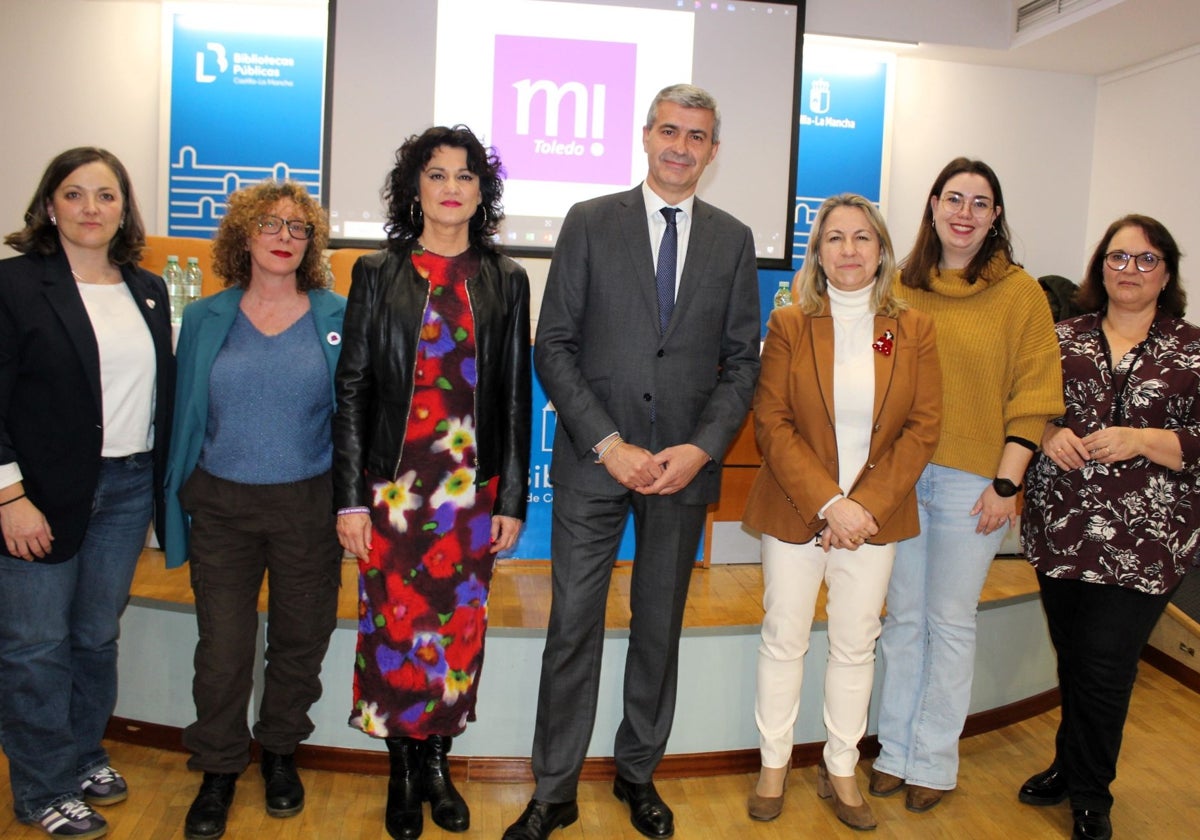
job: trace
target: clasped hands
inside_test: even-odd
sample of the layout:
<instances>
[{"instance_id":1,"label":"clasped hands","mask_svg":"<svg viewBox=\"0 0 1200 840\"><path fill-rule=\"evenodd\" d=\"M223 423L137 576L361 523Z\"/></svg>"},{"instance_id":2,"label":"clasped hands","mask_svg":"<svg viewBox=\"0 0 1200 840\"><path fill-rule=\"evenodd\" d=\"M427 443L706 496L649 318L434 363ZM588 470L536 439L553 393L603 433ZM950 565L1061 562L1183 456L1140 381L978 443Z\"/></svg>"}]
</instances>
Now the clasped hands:
<instances>
[{"instance_id":1,"label":"clasped hands","mask_svg":"<svg viewBox=\"0 0 1200 840\"><path fill-rule=\"evenodd\" d=\"M699 471L710 459L707 453L693 444L682 444L665 448L657 453L623 441L606 454L601 463L613 478L624 487L644 495L668 495L676 493L688 486Z\"/></svg>"},{"instance_id":2,"label":"clasped hands","mask_svg":"<svg viewBox=\"0 0 1200 840\"><path fill-rule=\"evenodd\" d=\"M1120 426L1112 426L1099 430L1081 438L1069 427L1060 427L1049 424L1042 441L1042 451L1063 471L1082 468L1087 461L1108 464L1130 459L1140 454L1138 446L1138 430Z\"/></svg>"},{"instance_id":3,"label":"clasped hands","mask_svg":"<svg viewBox=\"0 0 1200 840\"><path fill-rule=\"evenodd\" d=\"M829 505L825 510L826 525L819 533L822 548L826 553L832 548L839 548L854 551L871 537L878 533L879 527L874 517L858 503L848 498L841 498Z\"/></svg>"}]
</instances>

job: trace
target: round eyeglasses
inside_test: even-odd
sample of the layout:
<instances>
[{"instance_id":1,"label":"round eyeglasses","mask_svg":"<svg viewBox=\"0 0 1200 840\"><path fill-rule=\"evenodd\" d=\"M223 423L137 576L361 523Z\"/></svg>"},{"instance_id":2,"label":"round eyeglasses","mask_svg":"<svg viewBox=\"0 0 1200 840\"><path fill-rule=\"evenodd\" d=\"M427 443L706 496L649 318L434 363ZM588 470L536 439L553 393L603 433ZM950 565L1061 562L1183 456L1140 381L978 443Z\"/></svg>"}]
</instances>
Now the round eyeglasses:
<instances>
[{"instance_id":1,"label":"round eyeglasses","mask_svg":"<svg viewBox=\"0 0 1200 840\"><path fill-rule=\"evenodd\" d=\"M278 234L286 224L290 236L295 239L305 240L311 237L314 230L314 225L301 219L291 219L285 220L275 215L264 215L259 218L257 224L260 231L270 235Z\"/></svg>"},{"instance_id":2,"label":"round eyeglasses","mask_svg":"<svg viewBox=\"0 0 1200 840\"><path fill-rule=\"evenodd\" d=\"M1113 251L1105 254L1104 259L1106 266L1115 271L1123 271L1132 260L1138 271L1144 273L1152 272L1163 260L1161 256L1148 252L1135 255L1121 251Z\"/></svg>"},{"instance_id":3,"label":"round eyeglasses","mask_svg":"<svg viewBox=\"0 0 1200 840\"><path fill-rule=\"evenodd\" d=\"M969 209L971 215L978 219L983 219L990 215L993 209L993 203L991 199L984 196L970 196L955 192L947 192L940 199L942 206L952 214L957 214L965 207Z\"/></svg>"}]
</instances>

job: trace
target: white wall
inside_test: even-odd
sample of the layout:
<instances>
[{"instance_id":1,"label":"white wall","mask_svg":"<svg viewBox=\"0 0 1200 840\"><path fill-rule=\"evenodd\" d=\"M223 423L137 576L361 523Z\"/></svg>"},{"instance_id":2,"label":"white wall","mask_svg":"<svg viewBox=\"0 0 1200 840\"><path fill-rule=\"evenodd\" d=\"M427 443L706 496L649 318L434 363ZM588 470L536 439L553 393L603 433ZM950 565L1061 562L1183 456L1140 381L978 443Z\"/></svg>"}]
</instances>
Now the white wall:
<instances>
[{"instance_id":1,"label":"white wall","mask_svg":"<svg viewBox=\"0 0 1200 840\"><path fill-rule=\"evenodd\" d=\"M912 244L930 186L944 165L958 155L984 160L995 170L1001 182L1017 260L1033 275L1060 274L1075 280L1081 273L1086 228L1096 84L1092 77L900 58L896 68L893 139L886 215L896 249L903 255Z\"/></svg>"},{"instance_id":2,"label":"white wall","mask_svg":"<svg viewBox=\"0 0 1200 840\"><path fill-rule=\"evenodd\" d=\"M161 27L159 2L110 2L106 0L0 0L0 74L4 91L0 106L0 154L4 175L0 180L0 238L20 227L28 203L49 160L64 149L82 145L98 145L115 153L130 171L136 199L148 225L156 217ZM14 252L0 245L0 258Z\"/></svg>"},{"instance_id":3,"label":"white wall","mask_svg":"<svg viewBox=\"0 0 1200 840\"><path fill-rule=\"evenodd\" d=\"M1152 216L1166 225L1186 255L1179 274L1189 295L1188 320L1200 320L1200 262L1186 256L1200 256L1200 167L1196 160L1200 131L1200 109L1195 98L1200 91L1200 48L1192 48L1136 69L1105 77L1099 80L1094 129L1095 140L1090 179L1092 184L1086 233L1086 250L1089 254L1112 221L1132 211Z\"/></svg>"}]
</instances>

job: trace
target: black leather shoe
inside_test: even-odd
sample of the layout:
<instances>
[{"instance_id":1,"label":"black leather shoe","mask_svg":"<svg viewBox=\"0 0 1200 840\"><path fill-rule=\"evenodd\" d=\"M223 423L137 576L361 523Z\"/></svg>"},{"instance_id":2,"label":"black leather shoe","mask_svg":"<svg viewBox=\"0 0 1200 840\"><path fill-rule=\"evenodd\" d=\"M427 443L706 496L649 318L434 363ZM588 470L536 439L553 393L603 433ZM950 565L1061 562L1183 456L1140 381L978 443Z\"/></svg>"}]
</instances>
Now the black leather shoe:
<instances>
[{"instance_id":1,"label":"black leather shoe","mask_svg":"<svg viewBox=\"0 0 1200 840\"><path fill-rule=\"evenodd\" d=\"M266 798L266 810L269 816L279 818L290 817L300 813L304 806L305 793L295 765L294 754L282 755L263 749L261 763L261 771L265 782Z\"/></svg>"},{"instance_id":2,"label":"black leather shoe","mask_svg":"<svg viewBox=\"0 0 1200 840\"><path fill-rule=\"evenodd\" d=\"M1109 814L1090 810L1073 810L1074 823L1072 840L1111 840L1113 834Z\"/></svg>"},{"instance_id":3,"label":"black leather shoe","mask_svg":"<svg viewBox=\"0 0 1200 840\"><path fill-rule=\"evenodd\" d=\"M518 820L508 827L503 835L501 840L547 840L553 830L573 824L578 818L578 808L575 800L561 803L550 803L532 799Z\"/></svg>"},{"instance_id":4,"label":"black leather shoe","mask_svg":"<svg viewBox=\"0 0 1200 840\"><path fill-rule=\"evenodd\" d=\"M211 773L205 772L200 789L188 811L185 821L184 835L187 840L215 840L225 833L228 811L233 801L238 774L234 773Z\"/></svg>"},{"instance_id":5,"label":"black leather shoe","mask_svg":"<svg viewBox=\"0 0 1200 840\"><path fill-rule=\"evenodd\" d=\"M1065 800L1068 795L1066 780L1062 772L1056 767L1052 767L1031 777L1021 786L1018 796L1020 802L1035 806L1050 806L1058 804Z\"/></svg>"},{"instance_id":6,"label":"black leather shoe","mask_svg":"<svg viewBox=\"0 0 1200 840\"><path fill-rule=\"evenodd\" d=\"M658 794L652 781L641 783L632 782L618 775L614 781L613 792L617 799L629 803L631 814L631 823L641 834L654 840L661 840L672 837L674 832L673 815L670 809Z\"/></svg>"},{"instance_id":7,"label":"black leather shoe","mask_svg":"<svg viewBox=\"0 0 1200 840\"><path fill-rule=\"evenodd\" d=\"M431 816L434 823L446 831L458 833L468 830L470 818L467 804L454 786L451 778L447 756L452 743L452 737L431 734L425 741L421 777L422 797L431 804Z\"/></svg>"},{"instance_id":8,"label":"black leather shoe","mask_svg":"<svg viewBox=\"0 0 1200 840\"><path fill-rule=\"evenodd\" d=\"M405 737L386 738L390 759L390 774L385 812L385 827L390 837L396 840L417 840L423 831L423 802L420 779L423 742Z\"/></svg>"}]
</instances>

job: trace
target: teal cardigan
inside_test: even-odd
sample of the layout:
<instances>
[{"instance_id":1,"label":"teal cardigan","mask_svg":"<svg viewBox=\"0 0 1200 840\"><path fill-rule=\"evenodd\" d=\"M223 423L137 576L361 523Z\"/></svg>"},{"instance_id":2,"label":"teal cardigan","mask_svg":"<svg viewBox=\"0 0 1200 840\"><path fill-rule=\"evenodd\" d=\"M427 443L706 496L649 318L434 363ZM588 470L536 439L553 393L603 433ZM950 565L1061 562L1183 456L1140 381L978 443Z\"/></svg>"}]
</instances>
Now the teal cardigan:
<instances>
[{"instance_id":1,"label":"teal cardigan","mask_svg":"<svg viewBox=\"0 0 1200 840\"><path fill-rule=\"evenodd\" d=\"M189 305L185 310L176 350L177 380L172 437L165 475L166 517L165 539L166 565L168 569L180 566L187 561L190 519L183 509L178 497L179 491L197 465L206 430L210 376L213 363L235 320L243 293L241 288L230 288ZM340 350L346 298L329 291L315 290L308 293L317 333L329 367L331 394Z\"/></svg>"}]
</instances>

